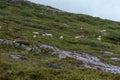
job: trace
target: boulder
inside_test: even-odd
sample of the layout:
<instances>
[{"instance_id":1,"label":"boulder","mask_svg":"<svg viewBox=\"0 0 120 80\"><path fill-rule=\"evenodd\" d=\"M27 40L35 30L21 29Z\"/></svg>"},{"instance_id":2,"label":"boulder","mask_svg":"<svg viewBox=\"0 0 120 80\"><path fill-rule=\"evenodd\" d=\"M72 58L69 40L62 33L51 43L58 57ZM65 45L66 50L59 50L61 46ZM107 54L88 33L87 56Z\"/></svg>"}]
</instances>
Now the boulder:
<instances>
[{"instance_id":1,"label":"boulder","mask_svg":"<svg viewBox=\"0 0 120 80\"><path fill-rule=\"evenodd\" d=\"M102 51L102 54L107 54L111 55L115 53L108 51Z\"/></svg>"},{"instance_id":2,"label":"boulder","mask_svg":"<svg viewBox=\"0 0 120 80\"><path fill-rule=\"evenodd\" d=\"M35 45L33 45L33 47L31 51L34 52L41 52L40 48Z\"/></svg>"},{"instance_id":3,"label":"boulder","mask_svg":"<svg viewBox=\"0 0 120 80\"><path fill-rule=\"evenodd\" d=\"M21 60L22 58L22 56L20 55L10 55L10 58L16 60Z\"/></svg>"},{"instance_id":4,"label":"boulder","mask_svg":"<svg viewBox=\"0 0 120 80\"><path fill-rule=\"evenodd\" d=\"M116 61L120 61L120 58L112 57L111 60Z\"/></svg>"},{"instance_id":5,"label":"boulder","mask_svg":"<svg viewBox=\"0 0 120 80\"><path fill-rule=\"evenodd\" d=\"M14 44L13 41L8 40L4 40L2 44L8 46L12 46L13 48Z\"/></svg>"},{"instance_id":6,"label":"boulder","mask_svg":"<svg viewBox=\"0 0 120 80\"><path fill-rule=\"evenodd\" d=\"M56 64L51 63L48 65L50 68L57 69L62 69L65 68Z\"/></svg>"}]
</instances>

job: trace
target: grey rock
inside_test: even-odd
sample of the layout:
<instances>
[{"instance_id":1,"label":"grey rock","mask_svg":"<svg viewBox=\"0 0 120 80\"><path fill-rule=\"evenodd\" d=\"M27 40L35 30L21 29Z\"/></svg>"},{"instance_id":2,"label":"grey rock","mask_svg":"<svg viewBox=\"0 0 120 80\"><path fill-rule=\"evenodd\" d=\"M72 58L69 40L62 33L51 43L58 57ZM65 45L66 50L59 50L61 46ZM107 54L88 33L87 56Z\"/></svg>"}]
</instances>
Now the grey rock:
<instances>
[{"instance_id":1,"label":"grey rock","mask_svg":"<svg viewBox=\"0 0 120 80\"><path fill-rule=\"evenodd\" d=\"M87 53L82 52L78 53L74 53L67 51L61 51L59 54L59 58L63 59L61 58L67 58L67 57L75 59L79 61L82 61L84 66L87 68L99 69L104 72L110 72L116 74L120 74L120 67L118 66L111 65L106 63L101 62L99 58L91 55Z\"/></svg>"},{"instance_id":2,"label":"grey rock","mask_svg":"<svg viewBox=\"0 0 120 80\"><path fill-rule=\"evenodd\" d=\"M22 56L20 55L10 55L11 59L17 60L21 60Z\"/></svg>"},{"instance_id":3,"label":"grey rock","mask_svg":"<svg viewBox=\"0 0 120 80\"><path fill-rule=\"evenodd\" d=\"M50 63L48 66L51 68L56 69L63 69L65 67L59 66L60 65Z\"/></svg>"},{"instance_id":4,"label":"grey rock","mask_svg":"<svg viewBox=\"0 0 120 80\"><path fill-rule=\"evenodd\" d=\"M23 44L21 44L20 47L21 49L26 50L27 46Z\"/></svg>"},{"instance_id":5,"label":"grey rock","mask_svg":"<svg viewBox=\"0 0 120 80\"><path fill-rule=\"evenodd\" d=\"M28 51L28 52L32 50L32 48L28 47L27 46L26 51Z\"/></svg>"},{"instance_id":6,"label":"grey rock","mask_svg":"<svg viewBox=\"0 0 120 80\"><path fill-rule=\"evenodd\" d=\"M40 48L34 45L33 46L33 47L31 51L34 52L41 52Z\"/></svg>"},{"instance_id":7,"label":"grey rock","mask_svg":"<svg viewBox=\"0 0 120 80\"><path fill-rule=\"evenodd\" d=\"M108 51L107 51L102 51L103 54L110 54L111 55L115 53Z\"/></svg>"},{"instance_id":8,"label":"grey rock","mask_svg":"<svg viewBox=\"0 0 120 80\"><path fill-rule=\"evenodd\" d=\"M120 58L112 57L111 60L116 61L120 61Z\"/></svg>"},{"instance_id":9,"label":"grey rock","mask_svg":"<svg viewBox=\"0 0 120 80\"><path fill-rule=\"evenodd\" d=\"M28 51L21 51L21 54L28 54Z\"/></svg>"},{"instance_id":10,"label":"grey rock","mask_svg":"<svg viewBox=\"0 0 120 80\"><path fill-rule=\"evenodd\" d=\"M0 46L2 44L4 40L2 39L0 39Z\"/></svg>"},{"instance_id":11,"label":"grey rock","mask_svg":"<svg viewBox=\"0 0 120 80\"><path fill-rule=\"evenodd\" d=\"M8 46L13 46L13 44L14 46L13 41L8 40L4 40L2 44Z\"/></svg>"},{"instance_id":12,"label":"grey rock","mask_svg":"<svg viewBox=\"0 0 120 80\"><path fill-rule=\"evenodd\" d=\"M55 53L59 52L59 49L55 47L44 44L43 43L40 47L44 49L49 52L57 52Z\"/></svg>"},{"instance_id":13,"label":"grey rock","mask_svg":"<svg viewBox=\"0 0 120 80\"><path fill-rule=\"evenodd\" d=\"M20 46L20 44L16 42L14 42L14 47L19 48Z\"/></svg>"}]
</instances>

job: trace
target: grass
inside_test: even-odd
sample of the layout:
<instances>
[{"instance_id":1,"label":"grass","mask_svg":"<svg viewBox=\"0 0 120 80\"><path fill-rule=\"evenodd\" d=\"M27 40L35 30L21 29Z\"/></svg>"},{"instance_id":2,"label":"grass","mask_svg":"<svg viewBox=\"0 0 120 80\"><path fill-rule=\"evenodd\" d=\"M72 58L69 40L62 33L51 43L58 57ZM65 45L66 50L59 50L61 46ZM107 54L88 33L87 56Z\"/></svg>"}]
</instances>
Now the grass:
<instances>
[{"instance_id":1,"label":"grass","mask_svg":"<svg viewBox=\"0 0 120 80\"><path fill-rule=\"evenodd\" d=\"M26 1L21 0L18 4L5 2L7 1L5 0L1 0L0 3L0 26L3 26L0 30L0 38L12 40L16 39L18 36L20 40L25 40L38 44L46 44L58 47L58 48L70 51L80 51L89 53L96 56L99 56L102 61L108 63L120 66L120 62L119 61L115 62L110 60L110 58L114 56L106 55L105 56L100 52L105 50L115 52L114 57L120 57L120 23L108 20L104 20L99 18L81 14L76 14L65 12L57 12L52 8L47 6L39 5ZM82 63L72 59L65 59L61 60L56 57L57 56L52 56L48 53L47 52L43 53L30 53L25 55L21 54L21 50L4 46L0 46L0 79L3 80L56 80L119 80L120 76L119 74L104 73L98 70L88 69L84 68L82 64ZM24 56L27 60L27 62L23 61L10 60L10 55L12 54L19 54ZM65 67L65 69L61 70L52 69L48 67L49 62L50 63L55 63L61 65ZM99 41L95 38L100 35L99 31L104 29L108 30L107 31L107 35L103 36L103 37L102 41ZM53 34L53 38L43 37L41 35L45 32ZM31 33L35 31L37 31L41 34L36 38L31 37L34 35ZM83 35L86 37L77 40L73 38L78 35ZM63 40L59 40L59 38L62 34L65 38ZM83 27L83 30L80 29L80 27Z\"/></svg>"}]
</instances>

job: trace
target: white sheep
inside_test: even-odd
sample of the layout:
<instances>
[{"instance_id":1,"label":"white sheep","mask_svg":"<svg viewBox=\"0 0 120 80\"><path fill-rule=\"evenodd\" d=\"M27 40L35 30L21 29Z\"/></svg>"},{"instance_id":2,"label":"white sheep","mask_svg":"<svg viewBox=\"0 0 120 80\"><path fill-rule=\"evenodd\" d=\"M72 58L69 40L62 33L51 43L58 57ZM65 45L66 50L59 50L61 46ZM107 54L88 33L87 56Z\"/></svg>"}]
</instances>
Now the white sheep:
<instances>
[{"instance_id":1,"label":"white sheep","mask_svg":"<svg viewBox=\"0 0 120 80\"><path fill-rule=\"evenodd\" d=\"M36 38L37 36L38 35L33 35L33 38Z\"/></svg>"},{"instance_id":2,"label":"white sheep","mask_svg":"<svg viewBox=\"0 0 120 80\"><path fill-rule=\"evenodd\" d=\"M104 37L107 33L107 30L101 30L100 32Z\"/></svg>"},{"instance_id":3,"label":"white sheep","mask_svg":"<svg viewBox=\"0 0 120 80\"><path fill-rule=\"evenodd\" d=\"M107 31L108 30L102 30L99 32L103 33Z\"/></svg>"},{"instance_id":4,"label":"white sheep","mask_svg":"<svg viewBox=\"0 0 120 80\"><path fill-rule=\"evenodd\" d=\"M53 35L48 33L46 33L42 34L43 37L47 36L48 37L53 37Z\"/></svg>"},{"instance_id":5,"label":"white sheep","mask_svg":"<svg viewBox=\"0 0 120 80\"><path fill-rule=\"evenodd\" d=\"M82 37L80 36L75 36L75 39L80 39Z\"/></svg>"},{"instance_id":6,"label":"white sheep","mask_svg":"<svg viewBox=\"0 0 120 80\"><path fill-rule=\"evenodd\" d=\"M65 38L62 36L61 35L59 39L62 40Z\"/></svg>"},{"instance_id":7,"label":"white sheep","mask_svg":"<svg viewBox=\"0 0 120 80\"><path fill-rule=\"evenodd\" d=\"M103 39L101 37L103 36L99 36L98 35L97 40L101 41Z\"/></svg>"},{"instance_id":8,"label":"white sheep","mask_svg":"<svg viewBox=\"0 0 120 80\"><path fill-rule=\"evenodd\" d=\"M39 35L39 32L33 32L34 35Z\"/></svg>"}]
</instances>

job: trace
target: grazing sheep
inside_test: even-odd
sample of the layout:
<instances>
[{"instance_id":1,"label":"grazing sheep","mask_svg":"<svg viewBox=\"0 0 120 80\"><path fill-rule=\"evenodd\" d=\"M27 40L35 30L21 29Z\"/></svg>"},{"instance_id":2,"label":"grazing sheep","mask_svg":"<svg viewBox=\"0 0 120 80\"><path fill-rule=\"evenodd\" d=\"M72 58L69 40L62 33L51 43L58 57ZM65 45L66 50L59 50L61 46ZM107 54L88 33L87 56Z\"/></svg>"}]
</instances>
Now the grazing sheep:
<instances>
[{"instance_id":1,"label":"grazing sheep","mask_svg":"<svg viewBox=\"0 0 120 80\"><path fill-rule=\"evenodd\" d=\"M106 30L102 30L99 32L103 33L107 31Z\"/></svg>"},{"instance_id":2,"label":"grazing sheep","mask_svg":"<svg viewBox=\"0 0 120 80\"><path fill-rule=\"evenodd\" d=\"M99 37L98 35L97 40L101 41L102 40L100 35Z\"/></svg>"},{"instance_id":3,"label":"grazing sheep","mask_svg":"<svg viewBox=\"0 0 120 80\"><path fill-rule=\"evenodd\" d=\"M33 35L39 35L39 32L33 32Z\"/></svg>"},{"instance_id":4,"label":"grazing sheep","mask_svg":"<svg viewBox=\"0 0 120 80\"><path fill-rule=\"evenodd\" d=\"M63 40L64 39L63 36L59 36L61 37L58 39Z\"/></svg>"},{"instance_id":5,"label":"grazing sheep","mask_svg":"<svg viewBox=\"0 0 120 80\"><path fill-rule=\"evenodd\" d=\"M33 38L36 38L37 36L38 35L33 35Z\"/></svg>"},{"instance_id":6,"label":"grazing sheep","mask_svg":"<svg viewBox=\"0 0 120 80\"><path fill-rule=\"evenodd\" d=\"M106 31L108 30L102 30L100 31L101 35L105 36L107 33Z\"/></svg>"},{"instance_id":7,"label":"grazing sheep","mask_svg":"<svg viewBox=\"0 0 120 80\"><path fill-rule=\"evenodd\" d=\"M75 36L75 39L80 39L82 37L80 36Z\"/></svg>"},{"instance_id":8,"label":"grazing sheep","mask_svg":"<svg viewBox=\"0 0 120 80\"><path fill-rule=\"evenodd\" d=\"M42 34L43 38L45 36L49 37L53 37L53 35L48 33L46 33Z\"/></svg>"}]
</instances>

